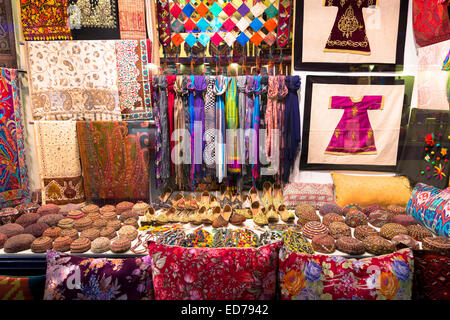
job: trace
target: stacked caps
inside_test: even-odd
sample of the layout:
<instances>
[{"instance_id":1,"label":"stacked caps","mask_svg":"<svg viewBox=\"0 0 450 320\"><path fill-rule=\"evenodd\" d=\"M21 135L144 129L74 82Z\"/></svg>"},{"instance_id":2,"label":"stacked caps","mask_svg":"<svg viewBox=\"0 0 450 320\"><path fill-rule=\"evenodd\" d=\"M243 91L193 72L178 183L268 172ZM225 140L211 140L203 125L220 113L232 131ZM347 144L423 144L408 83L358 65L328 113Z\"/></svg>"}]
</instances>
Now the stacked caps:
<instances>
[{"instance_id":1,"label":"stacked caps","mask_svg":"<svg viewBox=\"0 0 450 320\"><path fill-rule=\"evenodd\" d=\"M137 203L133 205L132 209L133 213L135 213L139 216L144 216L145 214L148 210L150 206L146 203L141 201L138 201Z\"/></svg>"},{"instance_id":2,"label":"stacked caps","mask_svg":"<svg viewBox=\"0 0 450 320\"><path fill-rule=\"evenodd\" d=\"M91 204L82 208L82 212L84 213L87 218L91 219L91 221L94 221L100 218L101 218L100 209L97 205L93 204Z\"/></svg>"},{"instance_id":3,"label":"stacked caps","mask_svg":"<svg viewBox=\"0 0 450 320\"><path fill-rule=\"evenodd\" d=\"M37 238L42 236L46 229L50 228L49 227L46 223L38 222L28 226L24 229L23 233L30 234Z\"/></svg>"},{"instance_id":4,"label":"stacked caps","mask_svg":"<svg viewBox=\"0 0 450 320\"><path fill-rule=\"evenodd\" d=\"M396 214L398 215L394 215L391 220L392 223L397 223L402 225L405 227L407 227L411 225L416 225L418 222L411 216L403 214Z\"/></svg>"},{"instance_id":5,"label":"stacked caps","mask_svg":"<svg viewBox=\"0 0 450 320\"><path fill-rule=\"evenodd\" d=\"M393 213L394 215L401 214L406 214L406 208L402 206L394 205L389 205L388 207L387 205L386 211Z\"/></svg>"},{"instance_id":6,"label":"stacked caps","mask_svg":"<svg viewBox=\"0 0 450 320\"><path fill-rule=\"evenodd\" d=\"M51 237L49 238L55 239L61 235L62 229L58 227L50 227L44 231L43 236L44 236Z\"/></svg>"},{"instance_id":7,"label":"stacked caps","mask_svg":"<svg viewBox=\"0 0 450 320\"><path fill-rule=\"evenodd\" d=\"M111 227L105 227L100 230L100 237L105 237L109 239L111 239L115 238L117 234L115 229Z\"/></svg>"},{"instance_id":8,"label":"stacked caps","mask_svg":"<svg viewBox=\"0 0 450 320\"><path fill-rule=\"evenodd\" d=\"M356 239L349 236L341 236L343 237L339 237L336 241L336 248L340 251L346 253L350 255L361 255L365 253L365 249L363 243L360 241Z\"/></svg>"},{"instance_id":9,"label":"stacked caps","mask_svg":"<svg viewBox=\"0 0 450 320\"><path fill-rule=\"evenodd\" d=\"M411 237L408 235L401 234L396 236L391 239L391 242L394 246L396 250L399 250L405 248L410 248L416 250L420 248L419 243L419 242L415 240Z\"/></svg>"},{"instance_id":10,"label":"stacked caps","mask_svg":"<svg viewBox=\"0 0 450 320\"><path fill-rule=\"evenodd\" d=\"M330 213L335 213L341 215L342 215L342 208L335 204L324 204L319 210L319 212L321 216L325 216Z\"/></svg>"},{"instance_id":11,"label":"stacked caps","mask_svg":"<svg viewBox=\"0 0 450 320\"><path fill-rule=\"evenodd\" d=\"M100 237L100 232L98 229L94 228L89 228L84 230L80 233L80 237L85 237L89 239L91 241L95 240L96 238Z\"/></svg>"},{"instance_id":12,"label":"stacked caps","mask_svg":"<svg viewBox=\"0 0 450 320\"><path fill-rule=\"evenodd\" d=\"M377 255L381 255L390 253L394 251L395 249L394 245L389 241L379 236L367 236L362 242L366 251L373 254Z\"/></svg>"},{"instance_id":13,"label":"stacked caps","mask_svg":"<svg viewBox=\"0 0 450 320\"><path fill-rule=\"evenodd\" d=\"M334 238L327 234L323 234L315 236L312 239L312 245L315 251L317 252L329 254L333 253L335 250L335 242Z\"/></svg>"},{"instance_id":14,"label":"stacked caps","mask_svg":"<svg viewBox=\"0 0 450 320\"><path fill-rule=\"evenodd\" d=\"M102 218L99 219L95 220L92 225L92 227L100 230L101 229L106 227L108 222L109 221Z\"/></svg>"},{"instance_id":15,"label":"stacked caps","mask_svg":"<svg viewBox=\"0 0 450 320\"><path fill-rule=\"evenodd\" d=\"M3 248L5 253L16 253L22 251L27 250L31 248L31 245L35 239L34 235L28 234L20 234L11 237L7 239L5 243Z\"/></svg>"},{"instance_id":16,"label":"stacked caps","mask_svg":"<svg viewBox=\"0 0 450 320\"><path fill-rule=\"evenodd\" d=\"M422 244L422 248L428 250L436 251L446 255L450 253L450 239L446 238L442 236L437 236L439 237L433 237L435 238L430 237L423 239Z\"/></svg>"},{"instance_id":17,"label":"stacked caps","mask_svg":"<svg viewBox=\"0 0 450 320\"><path fill-rule=\"evenodd\" d=\"M60 236L54 240L53 247L54 251L65 252L70 250L71 243L75 240L72 240L72 238L68 236Z\"/></svg>"},{"instance_id":18,"label":"stacked caps","mask_svg":"<svg viewBox=\"0 0 450 320\"><path fill-rule=\"evenodd\" d=\"M106 227L108 227L112 228L117 231L120 229L122 224L120 220L116 219L108 221Z\"/></svg>"},{"instance_id":19,"label":"stacked caps","mask_svg":"<svg viewBox=\"0 0 450 320\"><path fill-rule=\"evenodd\" d=\"M386 224L390 222L392 215L393 214L383 210L377 210L369 214L369 223L374 226L379 228Z\"/></svg>"},{"instance_id":20,"label":"stacked caps","mask_svg":"<svg viewBox=\"0 0 450 320\"><path fill-rule=\"evenodd\" d=\"M72 210L74 211L70 211L66 216L66 218L71 218L69 219L77 220L85 217L84 213L82 211L78 210Z\"/></svg>"},{"instance_id":21,"label":"stacked caps","mask_svg":"<svg viewBox=\"0 0 450 320\"><path fill-rule=\"evenodd\" d=\"M362 212L367 216L371 215L369 214L371 213L378 210L380 210L383 208L380 205L376 204L369 206L363 209Z\"/></svg>"},{"instance_id":22,"label":"stacked caps","mask_svg":"<svg viewBox=\"0 0 450 320\"><path fill-rule=\"evenodd\" d=\"M76 240L78 237L78 232L77 230L72 228L73 229L63 229L61 232L60 237L63 237L67 236L71 238L72 240Z\"/></svg>"},{"instance_id":23,"label":"stacked caps","mask_svg":"<svg viewBox=\"0 0 450 320\"><path fill-rule=\"evenodd\" d=\"M351 236L351 230L349 226L344 223L340 222L334 222L330 224L328 228L329 229L329 233L333 238L338 239L339 237L346 236Z\"/></svg>"},{"instance_id":24,"label":"stacked caps","mask_svg":"<svg viewBox=\"0 0 450 320\"><path fill-rule=\"evenodd\" d=\"M345 216L350 212L355 210L358 211L362 211L362 208L357 204L352 203L354 204L349 204L345 206L342 210L343 215Z\"/></svg>"},{"instance_id":25,"label":"stacked caps","mask_svg":"<svg viewBox=\"0 0 450 320\"><path fill-rule=\"evenodd\" d=\"M130 241L132 241L136 239L138 235L138 230L132 226L122 226L118 231L118 233L119 237L127 239Z\"/></svg>"},{"instance_id":26,"label":"stacked caps","mask_svg":"<svg viewBox=\"0 0 450 320\"><path fill-rule=\"evenodd\" d=\"M363 212L354 210L346 214L345 219L346 224L351 227L356 227L362 225L366 225L368 222L368 218Z\"/></svg>"},{"instance_id":27,"label":"stacked caps","mask_svg":"<svg viewBox=\"0 0 450 320\"><path fill-rule=\"evenodd\" d=\"M408 235L412 237L414 239L418 241L423 241L423 239L429 237L433 237L433 234L426 228L420 225L416 225L410 225L406 227L408 232Z\"/></svg>"},{"instance_id":28,"label":"stacked caps","mask_svg":"<svg viewBox=\"0 0 450 320\"><path fill-rule=\"evenodd\" d=\"M319 235L328 234L328 230L326 226L321 223L317 221L310 221L305 224L305 225L302 232L304 236L311 239L315 236Z\"/></svg>"},{"instance_id":29,"label":"stacked caps","mask_svg":"<svg viewBox=\"0 0 450 320\"><path fill-rule=\"evenodd\" d=\"M123 212L127 211L131 211L134 205L134 204L130 202L124 201L125 202L120 202L120 203L116 205L116 211L117 215L121 215Z\"/></svg>"},{"instance_id":30,"label":"stacked caps","mask_svg":"<svg viewBox=\"0 0 450 320\"><path fill-rule=\"evenodd\" d=\"M125 238L118 238L112 242L110 246L110 250L115 253L124 253L128 251L131 247L131 241Z\"/></svg>"},{"instance_id":31,"label":"stacked caps","mask_svg":"<svg viewBox=\"0 0 450 320\"><path fill-rule=\"evenodd\" d=\"M67 215L70 211L81 210L81 205L79 204L74 204L70 203L70 204L63 205L60 209L60 212L58 212L64 216L68 216Z\"/></svg>"},{"instance_id":32,"label":"stacked caps","mask_svg":"<svg viewBox=\"0 0 450 320\"><path fill-rule=\"evenodd\" d=\"M41 216L42 216L50 214L58 214L60 211L60 207L54 204L44 204L46 205L42 205L37 211L37 213Z\"/></svg>"},{"instance_id":33,"label":"stacked caps","mask_svg":"<svg viewBox=\"0 0 450 320\"><path fill-rule=\"evenodd\" d=\"M365 239L366 237L371 236L377 236L379 235L378 231L374 228L368 225L363 225L356 227L354 231L354 237L359 240L361 241Z\"/></svg>"},{"instance_id":34,"label":"stacked caps","mask_svg":"<svg viewBox=\"0 0 450 320\"><path fill-rule=\"evenodd\" d=\"M101 215L102 218L106 220L113 220L117 218L116 210L114 206L110 205L104 205L106 206L101 207L100 211Z\"/></svg>"},{"instance_id":35,"label":"stacked caps","mask_svg":"<svg viewBox=\"0 0 450 320\"><path fill-rule=\"evenodd\" d=\"M91 247L91 240L85 237L79 237L79 238L73 241L70 245L70 249L71 253L83 253L88 251Z\"/></svg>"},{"instance_id":36,"label":"stacked caps","mask_svg":"<svg viewBox=\"0 0 450 320\"><path fill-rule=\"evenodd\" d=\"M45 237L40 237L35 239L31 245L31 251L35 253L44 253L48 250L51 250L53 246L53 240L52 238L43 236Z\"/></svg>"},{"instance_id":37,"label":"stacked caps","mask_svg":"<svg viewBox=\"0 0 450 320\"><path fill-rule=\"evenodd\" d=\"M74 226L74 221L76 220L69 218L64 218L59 221L57 226L61 228L62 229L72 229Z\"/></svg>"},{"instance_id":38,"label":"stacked caps","mask_svg":"<svg viewBox=\"0 0 450 320\"><path fill-rule=\"evenodd\" d=\"M320 218L316 213L316 212L315 208L310 205L306 204L299 204L295 209L295 213L298 218L297 224L304 226L307 222L313 221L317 221L320 222Z\"/></svg>"},{"instance_id":39,"label":"stacked caps","mask_svg":"<svg viewBox=\"0 0 450 320\"><path fill-rule=\"evenodd\" d=\"M82 217L84 218L77 219L75 220L73 225L75 229L81 232L84 230L89 229L93 224L92 220L86 217Z\"/></svg>"},{"instance_id":40,"label":"stacked caps","mask_svg":"<svg viewBox=\"0 0 450 320\"><path fill-rule=\"evenodd\" d=\"M51 227L53 226L57 226L59 221L65 218L64 217L62 214L47 214L49 215L45 215L39 218L37 222L42 223L44 223Z\"/></svg>"},{"instance_id":41,"label":"stacked caps","mask_svg":"<svg viewBox=\"0 0 450 320\"><path fill-rule=\"evenodd\" d=\"M387 223L380 228L380 235L385 238L390 240L397 235L403 234L407 235L408 233L407 229L403 226L399 224L393 223Z\"/></svg>"},{"instance_id":42,"label":"stacked caps","mask_svg":"<svg viewBox=\"0 0 450 320\"><path fill-rule=\"evenodd\" d=\"M25 228L16 223L9 223L0 227L0 233L4 234L7 238L23 233L24 229Z\"/></svg>"},{"instance_id":43,"label":"stacked caps","mask_svg":"<svg viewBox=\"0 0 450 320\"><path fill-rule=\"evenodd\" d=\"M94 253L98 254L106 252L110 250L110 239L106 237L98 237L100 238L96 238L91 244L91 251Z\"/></svg>"},{"instance_id":44,"label":"stacked caps","mask_svg":"<svg viewBox=\"0 0 450 320\"><path fill-rule=\"evenodd\" d=\"M17 218L15 223L20 225L24 228L25 228L37 222L41 216L37 213L28 213L21 216L18 219Z\"/></svg>"},{"instance_id":45,"label":"stacked caps","mask_svg":"<svg viewBox=\"0 0 450 320\"><path fill-rule=\"evenodd\" d=\"M336 213L332 213L334 212L326 214L323 218L322 221L322 222L325 226L329 227L329 225L333 222L339 222L344 223L345 221L344 217Z\"/></svg>"}]
</instances>

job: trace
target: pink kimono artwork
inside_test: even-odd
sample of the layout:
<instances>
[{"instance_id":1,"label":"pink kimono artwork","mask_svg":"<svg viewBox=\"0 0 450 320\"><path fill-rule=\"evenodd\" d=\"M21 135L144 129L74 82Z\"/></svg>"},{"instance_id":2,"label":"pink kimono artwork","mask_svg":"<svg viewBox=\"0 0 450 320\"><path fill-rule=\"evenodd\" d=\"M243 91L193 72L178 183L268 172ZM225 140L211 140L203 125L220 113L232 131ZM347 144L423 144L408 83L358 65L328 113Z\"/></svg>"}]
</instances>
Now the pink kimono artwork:
<instances>
[{"instance_id":1,"label":"pink kimono artwork","mask_svg":"<svg viewBox=\"0 0 450 320\"><path fill-rule=\"evenodd\" d=\"M374 137L374 133L369 120L368 114L367 110L382 110L383 106L383 96L365 96L359 101L353 101L351 97L345 96L331 96L329 109L343 109L344 113L334 132L330 142L325 152L327 154L343 155L354 154L377 154Z\"/></svg>"}]
</instances>

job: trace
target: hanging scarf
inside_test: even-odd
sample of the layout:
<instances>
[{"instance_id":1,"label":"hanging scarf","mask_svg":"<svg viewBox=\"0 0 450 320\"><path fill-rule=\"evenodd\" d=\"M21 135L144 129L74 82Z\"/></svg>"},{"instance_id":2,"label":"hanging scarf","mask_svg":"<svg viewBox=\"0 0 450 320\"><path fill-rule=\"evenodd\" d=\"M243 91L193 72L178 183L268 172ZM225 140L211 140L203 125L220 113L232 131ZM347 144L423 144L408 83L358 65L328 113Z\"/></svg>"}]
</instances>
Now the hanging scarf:
<instances>
[{"instance_id":1,"label":"hanging scarf","mask_svg":"<svg viewBox=\"0 0 450 320\"><path fill-rule=\"evenodd\" d=\"M298 95L298 90L300 87L300 80L299 76L286 76L285 81L288 90L288 94L286 100L285 123L284 121L285 133L284 139L286 144L284 151L284 170L283 181L288 183L290 174L294 165L299 148L301 139L300 132L300 119Z\"/></svg>"},{"instance_id":2,"label":"hanging scarf","mask_svg":"<svg viewBox=\"0 0 450 320\"><path fill-rule=\"evenodd\" d=\"M259 96L260 96L260 124L259 128L266 131L265 118L266 114L267 98L268 87L268 83L269 75L261 75L261 88ZM262 167L266 167L268 162L266 155L266 147L267 137L265 137L263 141L259 141L259 149L258 153L259 161L259 165Z\"/></svg>"},{"instance_id":3,"label":"hanging scarf","mask_svg":"<svg viewBox=\"0 0 450 320\"><path fill-rule=\"evenodd\" d=\"M252 134L251 148L254 159L254 163L252 165L252 176L253 186L255 187L256 180L259 176L259 164L258 166L259 158L258 152L259 148L259 136L260 114L260 104L261 82L261 76L254 76L254 91L255 95L254 102L252 122L253 136Z\"/></svg>"},{"instance_id":4,"label":"hanging scarf","mask_svg":"<svg viewBox=\"0 0 450 320\"><path fill-rule=\"evenodd\" d=\"M243 159L243 163L250 163L251 141L250 143L252 133L251 130L253 122L254 96L254 88L255 84L254 81L253 76L247 76L246 83L246 87L245 91L246 95L245 123L244 128L245 132L244 143L245 154Z\"/></svg>"},{"instance_id":5,"label":"hanging scarf","mask_svg":"<svg viewBox=\"0 0 450 320\"><path fill-rule=\"evenodd\" d=\"M246 86L247 76L237 76L237 85L239 92L239 99L238 97L239 105L239 127L241 130L239 131L238 138L240 148L239 149L239 154L241 159L245 159L245 147L244 143L245 129L246 105ZM246 163L242 160L242 176L245 176L247 174L247 170Z\"/></svg>"},{"instance_id":6,"label":"hanging scarf","mask_svg":"<svg viewBox=\"0 0 450 320\"><path fill-rule=\"evenodd\" d=\"M162 144L161 139L161 127L160 120L159 97L159 91L158 78L159 77L155 76L152 82L152 86L153 100L154 104L153 107L153 111L155 122L156 131L155 138L155 150L156 156L155 160L156 178L156 187L158 188L162 185L161 174L162 167L161 159L162 161L161 144Z\"/></svg>"},{"instance_id":7,"label":"hanging scarf","mask_svg":"<svg viewBox=\"0 0 450 320\"><path fill-rule=\"evenodd\" d=\"M228 81L226 77L218 76L216 79L215 91L216 101L216 131L218 136L216 136L216 172L219 184L221 183L226 175L226 152L225 148L226 142L225 110L225 106L224 95L227 89L227 85Z\"/></svg>"},{"instance_id":8,"label":"hanging scarf","mask_svg":"<svg viewBox=\"0 0 450 320\"><path fill-rule=\"evenodd\" d=\"M204 155L205 163L208 169L209 175L215 174L215 120L216 116L215 99L215 77L211 76L207 78L207 86L205 98L205 144Z\"/></svg>"},{"instance_id":9,"label":"hanging scarf","mask_svg":"<svg viewBox=\"0 0 450 320\"><path fill-rule=\"evenodd\" d=\"M277 109L278 87L278 83L275 76L270 76L268 81L267 106L265 115L266 137L266 143L265 148L267 157L270 162L274 162L274 147L275 147L272 135L273 134L273 130L277 129Z\"/></svg>"},{"instance_id":10,"label":"hanging scarf","mask_svg":"<svg viewBox=\"0 0 450 320\"><path fill-rule=\"evenodd\" d=\"M167 88L168 110L168 114L169 140L170 150L169 155L170 159L171 159L172 151L174 147L174 141L172 141L172 135L174 128L174 101L175 97L174 86L176 78L176 75L167 75L166 78L167 84ZM175 167L173 162L171 160L171 174L173 175L174 173Z\"/></svg>"},{"instance_id":11,"label":"hanging scarf","mask_svg":"<svg viewBox=\"0 0 450 320\"><path fill-rule=\"evenodd\" d=\"M285 100L288 90L285 84L285 76L277 76L278 88L277 114L276 121L277 119L277 127L280 131L282 137L284 137L284 132L286 128L284 128L285 110ZM285 169L281 164L283 163L285 143L284 139L280 139L280 159L279 163L280 163L279 175L276 180L280 180L283 173Z\"/></svg>"},{"instance_id":12,"label":"hanging scarf","mask_svg":"<svg viewBox=\"0 0 450 320\"><path fill-rule=\"evenodd\" d=\"M169 45L171 41L170 21L169 0L158 0L157 5L157 12L158 12L157 16L159 32L159 40L162 46L165 47Z\"/></svg>"},{"instance_id":13,"label":"hanging scarf","mask_svg":"<svg viewBox=\"0 0 450 320\"><path fill-rule=\"evenodd\" d=\"M161 167L160 176L163 181L169 179L170 175L170 167L169 138L168 110L167 85L167 80L165 76L162 75L158 77L158 86L160 91L159 102L159 112L161 133L161 150L160 148L161 156L161 161L160 165Z\"/></svg>"},{"instance_id":14,"label":"hanging scarf","mask_svg":"<svg viewBox=\"0 0 450 320\"><path fill-rule=\"evenodd\" d=\"M228 85L227 89L225 102L225 106L226 128L228 129L237 130L239 123L238 115L237 94L237 85L235 77L228 77ZM234 143L227 142L228 154L228 171L233 174L237 174L241 172L241 167L239 159L237 140L237 136L235 134L234 139Z\"/></svg>"},{"instance_id":15,"label":"hanging scarf","mask_svg":"<svg viewBox=\"0 0 450 320\"><path fill-rule=\"evenodd\" d=\"M195 164L195 175L198 177L197 182L202 181L204 177L204 173L202 169L202 158L204 147L205 118L205 111L204 92L207 86L206 76L195 76L195 82L194 89L195 87L194 104L194 113L195 121L198 125L200 122L201 128L200 137L197 138L201 139L194 145L195 158L199 163ZM198 133L196 132L194 136Z\"/></svg>"},{"instance_id":16,"label":"hanging scarf","mask_svg":"<svg viewBox=\"0 0 450 320\"><path fill-rule=\"evenodd\" d=\"M191 75L190 77L190 81L187 87L189 91L189 103L188 101L189 108L189 112L190 124L189 129L191 140L191 156L190 173L191 189L193 192L195 185L195 165L194 156L195 158L194 151L194 143L195 139L194 134L194 125L195 117L194 108L194 104L195 76Z\"/></svg>"},{"instance_id":17,"label":"hanging scarf","mask_svg":"<svg viewBox=\"0 0 450 320\"><path fill-rule=\"evenodd\" d=\"M184 101L183 80L183 76L177 76L176 81L174 85L174 91L176 95L175 99L174 108L174 130L185 130L185 120ZM181 191L184 184L183 164L175 164L175 182ZM175 155L182 158L182 150L186 150L183 145L185 142L185 136L183 136L178 138L174 147L175 149Z\"/></svg>"},{"instance_id":18,"label":"hanging scarf","mask_svg":"<svg viewBox=\"0 0 450 320\"><path fill-rule=\"evenodd\" d=\"M185 116L185 127L187 134L184 146L185 146L185 152L187 152L186 159L188 156L190 160L191 158L191 118L190 112L191 112L189 101L190 101L190 91L188 88L190 84L190 77L184 74L182 83L183 93L182 98L183 96L183 101ZM191 161L186 161L184 167L185 181L191 181Z\"/></svg>"}]
</instances>

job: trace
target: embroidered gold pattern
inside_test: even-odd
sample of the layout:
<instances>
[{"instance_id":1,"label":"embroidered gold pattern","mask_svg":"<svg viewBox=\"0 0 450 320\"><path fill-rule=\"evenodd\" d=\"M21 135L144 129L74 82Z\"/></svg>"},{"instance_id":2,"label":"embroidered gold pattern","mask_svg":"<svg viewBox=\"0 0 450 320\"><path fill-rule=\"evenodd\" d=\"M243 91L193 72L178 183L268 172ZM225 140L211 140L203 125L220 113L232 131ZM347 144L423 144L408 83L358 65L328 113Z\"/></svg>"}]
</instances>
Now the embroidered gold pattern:
<instances>
[{"instance_id":1,"label":"embroidered gold pattern","mask_svg":"<svg viewBox=\"0 0 450 320\"><path fill-rule=\"evenodd\" d=\"M358 8L360 8L362 3L362 0L358 0L357 3Z\"/></svg>"},{"instance_id":2,"label":"embroidered gold pattern","mask_svg":"<svg viewBox=\"0 0 450 320\"><path fill-rule=\"evenodd\" d=\"M343 7L345 5L346 1L347 0L340 0L341 7Z\"/></svg>"},{"instance_id":3,"label":"embroidered gold pattern","mask_svg":"<svg viewBox=\"0 0 450 320\"><path fill-rule=\"evenodd\" d=\"M352 6L349 6L342 17L340 19L338 23L338 29L343 33L343 37L348 38L352 36L353 32L357 31L359 26L359 22L357 18L355 17L354 12Z\"/></svg>"},{"instance_id":4,"label":"embroidered gold pattern","mask_svg":"<svg viewBox=\"0 0 450 320\"><path fill-rule=\"evenodd\" d=\"M352 108L352 112L354 118L355 117L358 110L357 106L356 105Z\"/></svg>"},{"instance_id":5,"label":"embroidered gold pattern","mask_svg":"<svg viewBox=\"0 0 450 320\"><path fill-rule=\"evenodd\" d=\"M337 46L344 47L351 46L356 48L357 47L367 47L368 45L368 41L367 37L365 37L365 41L360 42L356 42L351 40L347 40L343 41L339 40L331 40L331 36L330 36L327 42L328 46L333 46L333 47Z\"/></svg>"}]
</instances>

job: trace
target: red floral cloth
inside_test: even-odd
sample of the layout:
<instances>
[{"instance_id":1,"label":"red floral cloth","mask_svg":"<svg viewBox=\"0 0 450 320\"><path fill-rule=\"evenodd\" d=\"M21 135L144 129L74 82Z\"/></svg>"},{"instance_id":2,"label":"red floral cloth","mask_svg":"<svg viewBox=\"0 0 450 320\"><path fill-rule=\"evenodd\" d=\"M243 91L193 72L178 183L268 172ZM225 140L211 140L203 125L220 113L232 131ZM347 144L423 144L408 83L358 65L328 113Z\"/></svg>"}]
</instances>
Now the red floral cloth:
<instances>
[{"instance_id":1,"label":"red floral cloth","mask_svg":"<svg viewBox=\"0 0 450 320\"><path fill-rule=\"evenodd\" d=\"M386 299L407 300L411 299L412 291L413 265L414 261L411 249L404 249L392 254L358 260L345 258L337 256L288 253L283 247L280 251L279 272L279 279L281 290L281 299L286 300L382 300Z\"/></svg>"},{"instance_id":2,"label":"red floral cloth","mask_svg":"<svg viewBox=\"0 0 450 320\"><path fill-rule=\"evenodd\" d=\"M415 39L418 46L422 47L450 39L450 24L449 17L446 6L442 6L436 0L413 0L413 24Z\"/></svg>"},{"instance_id":3,"label":"red floral cloth","mask_svg":"<svg viewBox=\"0 0 450 320\"><path fill-rule=\"evenodd\" d=\"M414 281L413 300L450 300L450 255L444 255L425 250L414 251Z\"/></svg>"},{"instance_id":4,"label":"red floral cloth","mask_svg":"<svg viewBox=\"0 0 450 320\"><path fill-rule=\"evenodd\" d=\"M278 252L283 242L274 243L257 248L187 248L176 246L168 246L150 241L149 246L149 253L151 257L155 297L158 300L269 300L275 298L276 286L276 278L278 262Z\"/></svg>"}]
</instances>

